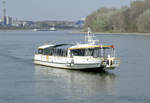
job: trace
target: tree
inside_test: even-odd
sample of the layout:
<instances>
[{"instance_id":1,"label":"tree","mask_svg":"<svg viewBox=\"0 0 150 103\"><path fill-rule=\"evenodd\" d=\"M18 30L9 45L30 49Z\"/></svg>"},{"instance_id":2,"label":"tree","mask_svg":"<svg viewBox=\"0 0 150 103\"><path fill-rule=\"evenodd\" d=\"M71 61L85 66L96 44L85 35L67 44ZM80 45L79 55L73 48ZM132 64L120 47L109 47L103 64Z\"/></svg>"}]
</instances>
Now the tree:
<instances>
[{"instance_id":1,"label":"tree","mask_svg":"<svg viewBox=\"0 0 150 103\"><path fill-rule=\"evenodd\" d=\"M141 32L150 32L150 9L147 10L142 14L138 17L137 22L138 31Z\"/></svg>"},{"instance_id":2,"label":"tree","mask_svg":"<svg viewBox=\"0 0 150 103\"><path fill-rule=\"evenodd\" d=\"M150 23L145 21L145 20L149 21L148 16L148 11L146 10L150 10L150 0L136 0L131 3L130 7L123 7L118 9L110 8L101 8L94 12L88 16L87 16L85 24L85 27L86 29L89 24L90 26L93 31L100 32L139 32L137 31L144 32L148 32L148 28L149 24L147 23ZM142 24L142 25L140 24L141 22Z\"/></svg>"},{"instance_id":3,"label":"tree","mask_svg":"<svg viewBox=\"0 0 150 103\"><path fill-rule=\"evenodd\" d=\"M88 25L91 27L92 31L101 32L109 31L112 30L112 25L109 23L111 23L110 20L112 16L114 13L115 11L116 13L116 9L112 8L102 8L98 10L90 15L86 18L85 27L84 25L85 29L86 29Z\"/></svg>"}]
</instances>

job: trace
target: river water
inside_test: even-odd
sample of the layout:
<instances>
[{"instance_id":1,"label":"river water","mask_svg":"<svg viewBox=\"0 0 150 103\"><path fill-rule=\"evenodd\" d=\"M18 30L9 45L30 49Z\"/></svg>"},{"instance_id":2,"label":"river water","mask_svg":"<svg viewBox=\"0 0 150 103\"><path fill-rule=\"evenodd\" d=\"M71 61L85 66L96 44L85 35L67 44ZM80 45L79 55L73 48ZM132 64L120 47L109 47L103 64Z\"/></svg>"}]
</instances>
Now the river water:
<instances>
[{"instance_id":1,"label":"river water","mask_svg":"<svg viewBox=\"0 0 150 103\"><path fill-rule=\"evenodd\" d=\"M33 64L33 58L34 52L39 45L46 43L67 43L84 42L84 34L72 34L67 31L44 32L40 32L24 31L25 32L17 31L12 32L0 32L0 103L150 103L150 36L130 35L96 35L97 39L101 40L102 43L107 44L114 44L116 48L116 55L121 59L121 63L120 67L114 70L105 72L88 72L59 69L48 67L41 66Z\"/></svg>"}]
</instances>

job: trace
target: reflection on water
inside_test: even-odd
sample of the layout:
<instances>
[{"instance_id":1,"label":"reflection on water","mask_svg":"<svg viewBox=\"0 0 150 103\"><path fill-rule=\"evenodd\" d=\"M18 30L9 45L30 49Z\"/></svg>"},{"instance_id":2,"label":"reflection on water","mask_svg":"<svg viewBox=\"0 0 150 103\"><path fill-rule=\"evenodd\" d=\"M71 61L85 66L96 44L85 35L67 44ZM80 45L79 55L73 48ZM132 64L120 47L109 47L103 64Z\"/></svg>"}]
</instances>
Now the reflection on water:
<instances>
[{"instance_id":1,"label":"reflection on water","mask_svg":"<svg viewBox=\"0 0 150 103\"><path fill-rule=\"evenodd\" d=\"M41 93L45 91L45 92L50 91L50 92L55 94L57 91L57 94L63 95L64 92L66 96L68 98L70 98L87 99L87 97L93 97L93 96L98 94L101 95L110 95L114 94L115 79L116 77L113 73L105 72L88 72L71 70L61 69L54 68L41 66L36 65L35 68L35 77L37 81L36 86L37 90L36 91ZM57 90L58 91L52 90L52 89L52 88Z\"/></svg>"}]
</instances>

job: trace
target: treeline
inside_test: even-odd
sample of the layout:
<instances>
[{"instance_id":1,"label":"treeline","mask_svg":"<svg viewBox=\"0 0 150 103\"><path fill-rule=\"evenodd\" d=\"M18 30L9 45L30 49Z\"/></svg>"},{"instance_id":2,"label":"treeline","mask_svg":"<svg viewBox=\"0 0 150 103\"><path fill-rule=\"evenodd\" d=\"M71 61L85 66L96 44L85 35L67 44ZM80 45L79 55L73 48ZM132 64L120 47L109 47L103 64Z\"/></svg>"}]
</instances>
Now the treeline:
<instances>
[{"instance_id":1,"label":"treeline","mask_svg":"<svg viewBox=\"0 0 150 103\"><path fill-rule=\"evenodd\" d=\"M43 28L47 28L47 29L54 26L58 29L71 29L75 27L73 27L75 23L76 22L70 21L37 21L36 23L35 21L36 28L43 29Z\"/></svg>"},{"instance_id":2,"label":"treeline","mask_svg":"<svg viewBox=\"0 0 150 103\"><path fill-rule=\"evenodd\" d=\"M89 24L90 28L91 26L92 31L97 32L141 32L146 33L150 32L150 0L139 0L132 2L130 5L130 7L123 7L118 9L116 8L101 8L96 11L88 16L87 15L86 21L84 27L85 31Z\"/></svg>"}]
</instances>

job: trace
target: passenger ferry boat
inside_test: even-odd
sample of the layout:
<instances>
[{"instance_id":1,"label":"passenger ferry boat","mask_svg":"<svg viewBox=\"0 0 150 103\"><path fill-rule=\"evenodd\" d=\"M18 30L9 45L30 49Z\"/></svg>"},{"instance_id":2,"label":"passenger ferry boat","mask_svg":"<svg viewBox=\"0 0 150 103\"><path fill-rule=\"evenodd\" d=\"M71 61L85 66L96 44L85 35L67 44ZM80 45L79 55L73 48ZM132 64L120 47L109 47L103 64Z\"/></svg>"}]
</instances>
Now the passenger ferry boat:
<instances>
[{"instance_id":1,"label":"passenger ferry boat","mask_svg":"<svg viewBox=\"0 0 150 103\"><path fill-rule=\"evenodd\" d=\"M97 44L98 40L96 40L95 41L94 36L91 32L89 27L88 29L88 33L86 37L86 43L82 44L74 44L76 45L70 44L58 44L56 45L52 44L39 46L37 51L34 56L34 63L37 64L47 66L55 67L59 68L74 69L80 69L78 70L85 69L93 69L95 68L105 70L110 70L115 68L119 66L120 65L120 61L119 59L115 57L115 50L114 45L107 45Z\"/></svg>"}]
</instances>

